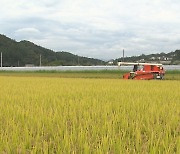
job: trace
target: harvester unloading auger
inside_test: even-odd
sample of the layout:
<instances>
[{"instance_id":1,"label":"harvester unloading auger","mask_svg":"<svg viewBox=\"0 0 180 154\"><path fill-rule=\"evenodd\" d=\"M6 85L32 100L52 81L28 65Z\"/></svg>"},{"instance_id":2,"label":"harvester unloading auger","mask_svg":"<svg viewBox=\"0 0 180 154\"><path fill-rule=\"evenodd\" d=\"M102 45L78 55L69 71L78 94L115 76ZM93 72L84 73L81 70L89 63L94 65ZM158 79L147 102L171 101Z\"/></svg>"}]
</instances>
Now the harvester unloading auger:
<instances>
[{"instance_id":1,"label":"harvester unloading auger","mask_svg":"<svg viewBox=\"0 0 180 154\"><path fill-rule=\"evenodd\" d=\"M127 73L123 75L123 79L129 79L144 80L159 79L163 79L164 77L165 71L162 65L162 64L143 63L136 63L122 62L118 62L118 66L126 65L124 66L133 65L134 65L133 70L132 72Z\"/></svg>"}]
</instances>

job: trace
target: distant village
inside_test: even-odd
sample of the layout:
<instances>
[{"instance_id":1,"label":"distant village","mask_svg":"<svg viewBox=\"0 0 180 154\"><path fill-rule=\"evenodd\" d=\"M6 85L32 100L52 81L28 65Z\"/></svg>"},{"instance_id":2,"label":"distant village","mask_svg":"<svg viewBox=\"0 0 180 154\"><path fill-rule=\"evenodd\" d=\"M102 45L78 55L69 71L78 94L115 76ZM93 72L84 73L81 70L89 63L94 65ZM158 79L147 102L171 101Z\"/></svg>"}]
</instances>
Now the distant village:
<instances>
[{"instance_id":1,"label":"distant village","mask_svg":"<svg viewBox=\"0 0 180 154\"><path fill-rule=\"evenodd\" d=\"M151 57L147 60L143 59L138 60L137 62L159 62L163 64L171 64L171 62L173 58L171 57L167 57L163 56L161 57Z\"/></svg>"},{"instance_id":2,"label":"distant village","mask_svg":"<svg viewBox=\"0 0 180 154\"><path fill-rule=\"evenodd\" d=\"M143 54L139 56L125 57L123 59L123 57L116 59L112 59L107 62L107 65L116 65L118 61L133 62L138 62L155 63L160 63L166 65L175 65L180 64L180 50L176 50L175 52L171 52L166 54L166 53L155 54L145 55Z\"/></svg>"}]
</instances>

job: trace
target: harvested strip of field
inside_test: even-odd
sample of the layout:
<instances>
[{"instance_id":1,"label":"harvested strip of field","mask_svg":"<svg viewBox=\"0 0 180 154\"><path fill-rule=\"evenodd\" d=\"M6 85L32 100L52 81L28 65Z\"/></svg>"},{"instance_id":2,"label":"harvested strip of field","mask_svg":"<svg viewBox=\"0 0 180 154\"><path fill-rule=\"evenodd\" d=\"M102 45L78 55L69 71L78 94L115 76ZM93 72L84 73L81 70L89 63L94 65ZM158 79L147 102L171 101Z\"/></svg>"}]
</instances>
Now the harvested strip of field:
<instances>
[{"instance_id":1,"label":"harvested strip of field","mask_svg":"<svg viewBox=\"0 0 180 154\"><path fill-rule=\"evenodd\" d=\"M68 152L85 153L89 152L98 153L180 153L180 140L180 81L136 81L113 79L89 79L75 78L77 79L68 78L14 77L0 76L0 144L0 152L9 153L70 153Z\"/></svg>"},{"instance_id":2,"label":"harvested strip of field","mask_svg":"<svg viewBox=\"0 0 180 154\"><path fill-rule=\"evenodd\" d=\"M33 71L26 71L28 72L20 71L0 71L0 76L14 76L23 77L21 76L28 77L50 77L67 78L91 78L108 79L122 79L123 74L128 72L129 71L117 70L87 70L83 71ZM166 71L165 78L165 80L180 80L180 71L176 71L176 70L174 71Z\"/></svg>"}]
</instances>

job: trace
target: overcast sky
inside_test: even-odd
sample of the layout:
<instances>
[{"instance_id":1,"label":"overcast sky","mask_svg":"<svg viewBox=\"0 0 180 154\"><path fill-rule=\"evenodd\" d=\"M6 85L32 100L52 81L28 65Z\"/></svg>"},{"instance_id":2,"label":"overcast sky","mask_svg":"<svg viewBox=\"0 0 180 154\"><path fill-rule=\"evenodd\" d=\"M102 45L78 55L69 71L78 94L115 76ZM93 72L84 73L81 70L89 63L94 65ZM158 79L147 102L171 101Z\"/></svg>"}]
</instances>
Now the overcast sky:
<instances>
[{"instance_id":1,"label":"overcast sky","mask_svg":"<svg viewBox=\"0 0 180 154\"><path fill-rule=\"evenodd\" d=\"M55 51L68 51L75 54L96 58L105 59L117 58L122 56L122 50L125 49L125 55L128 56L161 52L170 52L180 48L180 0L0 0L1 7L0 10L0 33L12 38L18 41L23 40L28 40L47 48L52 49Z\"/></svg>"}]
</instances>

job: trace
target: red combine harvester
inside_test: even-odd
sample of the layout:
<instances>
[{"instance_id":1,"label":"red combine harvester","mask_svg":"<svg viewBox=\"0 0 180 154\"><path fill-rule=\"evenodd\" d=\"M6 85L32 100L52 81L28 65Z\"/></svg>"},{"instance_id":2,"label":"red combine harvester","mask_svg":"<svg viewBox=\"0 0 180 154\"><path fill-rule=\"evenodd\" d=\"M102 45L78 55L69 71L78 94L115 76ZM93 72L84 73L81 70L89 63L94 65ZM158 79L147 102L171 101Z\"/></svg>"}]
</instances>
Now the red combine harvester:
<instances>
[{"instance_id":1,"label":"red combine harvester","mask_svg":"<svg viewBox=\"0 0 180 154\"><path fill-rule=\"evenodd\" d=\"M122 62L118 62L118 66L127 65L125 66L130 65L134 65L133 70L132 72L124 74L123 77L123 79L127 79L144 80L159 79L163 79L164 77L165 71L162 65L163 64L159 64L143 63L134 63Z\"/></svg>"}]
</instances>

